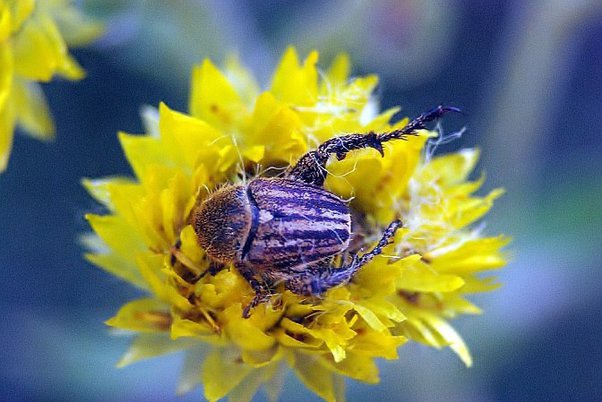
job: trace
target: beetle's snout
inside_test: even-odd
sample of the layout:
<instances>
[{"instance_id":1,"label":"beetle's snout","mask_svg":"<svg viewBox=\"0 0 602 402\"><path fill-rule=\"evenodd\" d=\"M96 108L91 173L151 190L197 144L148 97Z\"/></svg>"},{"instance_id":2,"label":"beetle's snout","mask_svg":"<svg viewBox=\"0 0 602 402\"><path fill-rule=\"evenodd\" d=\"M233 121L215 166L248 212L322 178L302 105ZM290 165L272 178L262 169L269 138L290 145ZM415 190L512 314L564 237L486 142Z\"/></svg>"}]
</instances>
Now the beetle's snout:
<instances>
[{"instance_id":1,"label":"beetle's snout","mask_svg":"<svg viewBox=\"0 0 602 402\"><path fill-rule=\"evenodd\" d=\"M194 212L193 219L193 225L200 245L210 257L220 262L228 263L237 261L240 257L243 245L249 232L252 220L249 203L244 186L239 185L226 187L217 191L199 205Z\"/></svg>"}]
</instances>

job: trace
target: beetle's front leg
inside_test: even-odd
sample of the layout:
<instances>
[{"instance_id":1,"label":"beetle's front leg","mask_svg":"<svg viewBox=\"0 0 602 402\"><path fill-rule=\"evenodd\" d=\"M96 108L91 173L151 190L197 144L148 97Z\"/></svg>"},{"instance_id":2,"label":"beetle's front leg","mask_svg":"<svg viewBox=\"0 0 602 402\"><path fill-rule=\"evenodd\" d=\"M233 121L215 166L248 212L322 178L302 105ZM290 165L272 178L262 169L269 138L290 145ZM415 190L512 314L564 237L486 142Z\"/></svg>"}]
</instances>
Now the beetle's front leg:
<instances>
[{"instance_id":1,"label":"beetle's front leg","mask_svg":"<svg viewBox=\"0 0 602 402\"><path fill-rule=\"evenodd\" d=\"M311 267L304 272L296 275L286 283L288 289L297 294L316 296L335 286L349 282L359 269L381 253L384 247L391 243L396 232L402 225L401 220L395 220L387 227L377 245L370 251L361 256L355 255L349 265L341 267L337 269L331 269L321 266Z\"/></svg>"},{"instance_id":2,"label":"beetle's front leg","mask_svg":"<svg viewBox=\"0 0 602 402\"><path fill-rule=\"evenodd\" d=\"M449 106L439 106L425 113L423 113L411 121L403 128L382 134L377 134L373 132L366 134L350 134L330 139L321 144L317 149L309 152L302 156L295 166L288 172L287 177L294 180L302 181L306 183L322 186L326 178L327 174L325 167L331 155L336 155L338 160L344 159L347 153L351 151L366 148L374 148L384 157L383 143L391 140L400 139L404 139L409 135L413 135L419 130L426 128L426 123L436 120L449 111L460 112L460 109Z\"/></svg>"},{"instance_id":3,"label":"beetle's front leg","mask_svg":"<svg viewBox=\"0 0 602 402\"><path fill-rule=\"evenodd\" d=\"M247 281L255 292L255 295L249 304L244 308L243 313L243 318L249 318L251 309L255 308L259 304L269 301L272 295L271 290L269 286L265 281L261 281L257 279L253 270L249 268L246 264L242 263L240 264L236 264L236 268Z\"/></svg>"}]
</instances>

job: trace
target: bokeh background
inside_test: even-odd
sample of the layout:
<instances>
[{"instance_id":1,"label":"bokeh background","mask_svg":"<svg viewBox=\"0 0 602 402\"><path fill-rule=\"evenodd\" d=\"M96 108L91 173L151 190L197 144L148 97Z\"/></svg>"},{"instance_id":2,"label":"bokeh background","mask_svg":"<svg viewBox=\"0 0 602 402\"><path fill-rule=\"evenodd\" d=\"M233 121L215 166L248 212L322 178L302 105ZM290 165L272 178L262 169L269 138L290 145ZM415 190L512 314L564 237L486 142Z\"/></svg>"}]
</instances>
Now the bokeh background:
<instances>
[{"instance_id":1,"label":"bokeh background","mask_svg":"<svg viewBox=\"0 0 602 402\"><path fill-rule=\"evenodd\" d=\"M163 102L178 110L186 111L190 66L208 56L219 62L234 50L266 86L270 72L288 44L295 44L304 56L311 48L320 50L323 67L340 51L349 52L357 74L373 72L382 77L378 92L382 107L403 105L403 115L413 115L442 102L462 107L468 115L443 124L451 130L458 121L468 128L463 138L441 148L441 152L477 145L483 150L479 169L487 173L487 188L502 186L509 190L486 219L488 234L502 232L512 236L511 263L499 273L502 289L473 299L486 310L483 316L457 320L456 325L473 351L475 366L467 370L450 350L435 351L413 343L402 348L398 362L382 362L382 384L372 386L348 381L348 400L436 401L595 400L602 399L602 296L602 157L602 0L473 1L416 0L240 1L80 0L82 8L108 25L106 34L92 46L74 52L89 74L83 82L56 81L44 87L59 130L55 142L42 143L18 134L8 171L0 176L0 368L0 400L202 401L201 390L179 398L174 393L182 356L168 356L118 369L113 366L128 345L129 338L110 334L104 323L123 303L137 296L135 290L84 261L76 237L88 229L82 215L99 209L79 185L81 178L131 173L117 143L116 131L143 132L138 115L141 105ZM282 400L301 401L316 399L289 375Z\"/></svg>"}]
</instances>

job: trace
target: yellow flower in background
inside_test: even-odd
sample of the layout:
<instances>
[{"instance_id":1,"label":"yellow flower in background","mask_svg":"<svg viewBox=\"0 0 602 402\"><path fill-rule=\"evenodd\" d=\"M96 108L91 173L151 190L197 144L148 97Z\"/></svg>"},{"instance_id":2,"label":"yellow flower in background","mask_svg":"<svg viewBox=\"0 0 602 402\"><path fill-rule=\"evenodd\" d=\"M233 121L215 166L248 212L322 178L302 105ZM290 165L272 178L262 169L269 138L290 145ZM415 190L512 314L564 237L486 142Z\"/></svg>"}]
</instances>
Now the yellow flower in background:
<instances>
[{"instance_id":1,"label":"yellow flower in background","mask_svg":"<svg viewBox=\"0 0 602 402\"><path fill-rule=\"evenodd\" d=\"M162 104L158 110L147 108L143 115L148 135L119 134L122 146L135 174L135 179L118 177L83 181L90 194L107 208L108 214L86 216L94 232L85 238L88 260L147 292L148 296L125 304L107 324L137 334L119 366L178 350L187 350L179 392L185 392L203 383L206 399L250 400L260 387L275 400L288 367L310 389L325 400L344 400L344 377L376 384L379 380L376 358L397 359L398 348L410 339L438 348L450 346L468 366L472 363L467 347L448 321L457 315L479 313L479 309L464 298L467 294L494 289L493 280L479 276L481 272L501 267L505 262L501 249L508 241L503 237L483 237L478 226L471 226L488 211L500 190L483 197L473 195L483 181L467 181L479 155L473 149L431 159L424 151L427 140L436 134L424 130L404 141L386 142L384 159L374 149L351 152L344 161L331 160L326 188L350 202L356 224L354 242L367 249L378 240L384 226L397 216L405 222L383 254L362 268L349 284L330 289L321 297L304 297L282 290L267 303L259 304L247 320L241 315L255 293L233 266L225 266L214 275L206 274L211 262L198 243L189 219L194 208L216 188L260 175L273 176L325 140L344 133L388 132L407 124L407 119L391 125L390 121L398 108L380 112L372 93L377 83L377 76L351 78L348 58L340 55L326 72L319 74L316 51L300 62L294 49L289 49L281 60L268 89L262 92L250 73L233 58L227 61L223 72L207 60L193 70L189 114L177 112Z\"/></svg>"},{"instance_id":2,"label":"yellow flower in background","mask_svg":"<svg viewBox=\"0 0 602 402\"><path fill-rule=\"evenodd\" d=\"M15 126L20 126L29 135L42 139L50 139L54 134L54 126L40 83L48 82L56 76L71 80L80 80L86 74L68 52L68 46L78 46L88 43L101 33L101 25L85 20L70 0L0 0L0 172L6 168L12 145Z\"/></svg>"}]
</instances>

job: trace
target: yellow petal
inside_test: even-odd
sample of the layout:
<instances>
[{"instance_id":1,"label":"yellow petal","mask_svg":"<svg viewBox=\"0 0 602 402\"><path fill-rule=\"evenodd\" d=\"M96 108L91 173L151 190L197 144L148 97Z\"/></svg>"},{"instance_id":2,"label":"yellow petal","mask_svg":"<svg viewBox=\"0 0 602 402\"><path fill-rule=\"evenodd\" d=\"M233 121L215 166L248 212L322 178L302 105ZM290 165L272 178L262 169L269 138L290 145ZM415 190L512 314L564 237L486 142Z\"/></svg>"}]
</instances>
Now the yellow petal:
<instances>
[{"instance_id":1,"label":"yellow petal","mask_svg":"<svg viewBox=\"0 0 602 402\"><path fill-rule=\"evenodd\" d=\"M218 127L227 127L236 122L243 113L244 107L238 94L228 80L213 64L209 59L203 61L202 65L194 67L192 75L192 79L191 92L189 104L189 110L192 115Z\"/></svg>"},{"instance_id":2,"label":"yellow petal","mask_svg":"<svg viewBox=\"0 0 602 402\"><path fill-rule=\"evenodd\" d=\"M469 175L478 161L480 152L478 149L464 149L458 152L433 158L429 163L425 165L421 173L423 180L427 182L433 180L438 181L440 185L451 185L460 183L466 180Z\"/></svg>"},{"instance_id":3,"label":"yellow petal","mask_svg":"<svg viewBox=\"0 0 602 402\"><path fill-rule=\"evenodd\" d=\"M202 377L205 397L210 401L216 401L225 396L242 382L253 370L253 369L243 363L239 353L235 349L216 348L208 356L203 365Z\"/></svg>"},{"instance_id":4,"label":"yellow petal","mask_svg":"<svg viewBox=\"0 0 602 402\"><path fill-rule=\"evenodd\" d=\"M82 46L91 42L100 36L104 30L103 24L91 20L85 16L74 6L69 6L67 7L62 7L59 12L55 13L54 17L61 33L65 41L69 46L76 47Z\"/></svg>"},{"instance_id":5,"label":"yellow petal","mask_svg":"<svg viewBox=\"0 0 602 402\"><path fill-rule=\"evenodd\" d=\"M139 251L146 251L146 247L141 238L129 224L119 217L110 215L102 216L89 214L85 216L94 231L104 242L109 248L113 252L127 259L133 260L133 254Z\"/></svg>"},{"instance_id":6,"label":"yellow petal","mask_svg":"<svg viewBox=\"0 0 602 402\"><path fill-rule=\"evenodd\" d=\"M172 341L168 336L161 334L141 334L136 337L128 350L117 364L117 367L121 368L138 361L176 352L190 348L196 345L196 343L189 340L184 340Z\"/></svg>"},{"instance_id":7,"label":"yellow petal","mask_svg":"<svg viewBox=\"0 0 602 402\"><path fill-rule=\"evenodd\" d=\"M460 204L450 217L451 222L455 227L460 228L464 227L478 220L490 210L493 205L494 200L500 197L504 193L504 189L495 189L489 193L485 198L475 198L466 201Z\"/></svg>"},{"instance_id":8,"label":"yellow petal","mask_svg":"<svg viewBox=\"0 0 602 402\"><path fill-rule=\"evenodd\" d=\"M282 328L277 328L271 333L278 341L282 345L290 348L311 349L316 349L323 345L324 342L322 340L314 338L310 336L304 336L299 339L298 340L298 336L290 336L296 333L292 332L290 333Z\"/></svg>"},{"instance_id":9,"label":"yellow petal","mask_svg":"<svg viewBox=\"0 0 602 402\"><path fill-rule=\"evenodd\" d=\"M241 306L244 299L248 300L252 297L253 291L245 280L233 270L224 269L211 278L209 282L205 282L199 281L195 288L195 293L203 304L211 308L220 309L224 309L237 303Z\"/></svg>"},{"instance_id":10,"label":"yellow petal","mask_svg":"<svg viewBox=\"0 0 602 402\"><path fill-rule=\"evenodd\" d=\"M70 80L78 80L83 79L86 75L85 71L79 64L70 54L66 53L61 60L56 73Z\"/></svg>"},{"instance_id":11,"label":"yellow petal","mask_svg":"<svg viewBox=\"0 0 602 402\"><path fill-rule=\"evenodd\" d=\"M13 82L13 61L11 52L8 46L0 45L0 172L4 171L7 165L10 152L12 148L15 122L15 109L11 99L11 95Z\"/></svg>"},{"instance_id":12,"label":"yellow petal","mask_svg":"<svg viewBox=\"0 0 602 402\"><path fill-rule=\"evenodd\" d=\"M68 54L66 46L54 22L47 15L40 14L33 18L29 19L23 26L13 42L15 58L15 69L19 75L27 79L46 82L50 80L55 73L59 73L70 79L82 79L85 73Z\"/></svg>"},{"instance_id":13,"label":"yellow petal","mask_svg":"<svg viewBox=\"0 0 602 402\"><path fill-rule=\"evenodd\" d=\"M428 265L422 262L417 262L413 268L404 272L398 283L401 288L414 291L423 292L450 292L461 288L465 282L461 277L455 275L443 274L439 274L431 269Z\"/></svg>"},{"instance_id":14,"label":"yellow petal","mask_svg":"<svg viewBox=\"0 0 602 402\"><path fill-rule=\"evenodd\" d=\"M105 253L86 253L84 256L89 262L103 269L109 273L118 277L135 286L145 290L147 289L147 284L140 274L137 266L131 259L127 259L119 255L112 252Z\"/></svg>"},{"instance_id":15,"label":"yellow petal","mask_svg":"<svg viewBox=\"0 0 602 402\"><path fill-rule=\"evenodd\" d=\"M187 351L182 369L182 372L178 381L176 393L180 396L190 392L201 384L202 363L207 352L204 348L197 348Z\"/></svg>"},{"instance_id":16,"label":"yellow petal","mask_svg":"<svg viewBox=\"0 0 602 402\"><path fill-rule=\"evenodd\" d=\"M225 65L225 73L228 79L246 105L252 105L260 91L260 88L251 72L243 66L236 55L230 55L226 58Z\"/></svg>"},{"instance_id":17,"label":"yellow petal","mask_svg":"<svg viewBox=\"0 0 602 402\"><path fill-rule=\"evenodd\" d=\"M139 287L146 288L146 285L136 265L132 253L138 250L144 250L144 245L140 237L136 236L128 224L114 216L108 216L86 215L86 218L95 232L98 234L98 237L86 239L85 244L93 253L86 254L86 259L113 274Z\"/></svg>"},{"instance_id":18,"label":"yellow petal","mask_svg":"<svg viewBox=\"0 0 602 402\"><path fill-rule=\"evenodd\" d=\"M191 192L190 185L186 177L180 171L168 181L168 188L161 190L160 199L162 214L162 225L165 235L170 244L174 244L181 228L184 226L184 222L187 217L185 214L187 204L188 204Z\"/></svg>"},{"instance_id":19,"label":"yellow petal","mask_svg":"<svg viewBox=\"0 0 602 402\"><path fill-rule=\"evenodd\" d=\"M379 382L379 373L373 357L355 353L349 353L345 359L340 362L332 363L332 368L335 372L351 378L369 383L374 384Z\"/></svg>"},{"instance_id":20,"label":"yellow petal","mask_svg":"<svg viewBox=\"0 0 602 402\"><path fill-rule=\"evenodd\" d=\"M276 360L270 364L254 370L228 395L229 402L250 402L260 386L265 383L268 382L275 377L283 377L281 373L286 373L286 368L282 367L278 360ZM273 395L275 390L277 389L271 389ZM277 384L272 384L273 386L277 386ZM273 401L276 399L269 399ZM279 359L281 357L279 353Z\"/></svg>"},{"instance_id":21,"label":"yellow petal","mask_svg":"<svg viewBox=\"0 0 602 402\"><path fill-rule=\"evenodd\" d=\"M7 4L4 3L0 3L0 46L5 46L3 43L9 36L11 34L12 26L12 17L11 12Z\"/></svg>"},{"instance_id":22,"label":"yellow petal","mask_svg":"<svg viewBox=\"0 0 602 402\"><path fill-rule=\"evenodd\" d=\"M148 168L154 164L169 164L169 161L160 141L156 138L133 135L120 132L118 137L126 157L130 163L137 177L141 178L145 176Z\"/></svg>"},{"instance_id":23,"label":"yellow petal","mask_svg":"<svg viewBox=\"0 0 602 402\"><path fill-rule=\"evenodd\" d=\"M117 209L116 204L124 207L124 199L128 200L130 204L136 195L140 196L141 194L138 184L129 178L121 177L106 177L101 179L82 179L82 184L90 195L112 211ZM123 207L119 209L122 214L128 209ZM125 196L120 197L123 192Z\"/></svg>"},{"instance_id":24,"label":"yellow petal","mask_svg":"<svg viewBox=\"0 0 602 402\"><path fill-rule=\"evenodd\" d=\"M317 355L301 353L295 353L294 358L290 363L293 368L305 386L320 397L327 401L336 401L333 374L323 363L321 358Z\"/></svg>"},{"instance_id":25,"label":"yellow petal","mask_svg":"<svg viewBox=\"0 0 602 402\"><path fill-rule=\"evenodd\" d=\"M198 238L192 226L187 224L180 233L179 237L181 241L180 249L191 261L200 265L201 264L201 260L205 254L202 249L198 245Z\"/></svg>"},{"instance_id":26,"label":"yellow petal","mask_svg":"<svg viewBox=\"0 0 602 402\"><path fill-rule=\"evenodd\" d=\"M255 368L266 367L264 366L270 365L279 360L284 356L283 348L279 347L275 347L268 349L259 351L249 350L242 350L241 356L244 362L249 365Z\"/></svg>"},{"instance_id":27,"label":"yellow petal","mask_svg":"<svg viewBox=\"0 0 602 402\"><path fill-rule=\"evenodd\" d=\"M228 402L250 402L263 382L265 381L265 369L254 369L245 379L246 380L240 382L237 387L228 394Z\"/></svg>"},{"instance_id":28,"label":"yellow petal","mask_svg":"<svg viewBox=\"0 0 602 402\"><path fill-rule=\"evenodd\" d=\"M177 339L183 337L198 337L205 338L209 336L216 334L211 325L207 324L208 323L194 321L180 317L177 315L173 317L173 321L170 330L170 335L171 339Z\"/></svg>"},{"instance_id":29,"label":"yellow petal","mask_svg":"<svg viewBox=\"0 0 602 402\"><path fill-rule=\"evenodd\" d=\"M11 5L12 11L12 31L14 32L20 29L22 24L29 18L33 11L35 7L36 0L20 0L16 1L13 1Z\"/></svg>"},{"instance_id":30,"label":"yellow petal","mask_svg":"<svg viewBox=\"0 0 602 402\"><path fill-rule=\"evenodd\" d=\"M44 95L41 86L34 82L27 82L23 80L16 80L13 90L14 101L16 105L17 117L17 123L24 129L26 133L43 140L53 139L55 132L54 124Z\"/></svg>"},{"instance_id":31,"label":"yellow petal","mask_svg":"<svg viewBox=\"0 0 602 402\"><path fill-rule=\"evenodd\" d=\"M297 114L288 107L280 103L274 98L272 94L266 92L260 95L257 99L252 117L252 123L248 130L248 141L253 144L265 146L265 153L268 157L263 163L284 162L289 163L291 159L297 157L306 151L307 147L305 139L299 134L301 127L301 122Z\"/></svg>"},{"instance_id":32,"label":"yellow petal","mask_svg":"<svg viewBox=\"0 0 602 402\"><path fill-rule=\"evenodd\" d=\"M448 251L443 249L439 250L435 249L427 255L432 257L431 267L438 272L452 272L458 274L466 274L481 271L499 268L506 264L506 259L500 249L509 243L509 239L502 236L491 238L480 238L466 241L456 248Z\"/></svg>"},{"instance_id":33,"label":"yellow petal","mask_svg":"<svg viewBox=\"0 0 602 402\"><path fill-rule=\"evenodd\" d=\"M404 335L413 340L438 349L442 348L445 345L438 335L437 337L432 329L423 322L421 318L424 312L409 311L407 314L408 319L400 324L400 327L403 331Z\"/></svg>"},{"instance_id":34,"label":"yellow petal","mask_svg":"<svg viewBox=\"0 0 602 402\"><path fill-rule=\"evenodd\" d=\"M366 322L367 324L375 330L380 332L386 330L387 328L378 318L377 316L371 309L364 307L360 304L354 304L354 308Z\"/></svg>"},{"instance_id":35,"label":"yellow petal","mask_svg":"<svg viewBox=\"0 0 602 402\"><path fill-rule=\"evenodd\" d=\"M289 82L295 83L295 76L299 67L299 60L295 47L288 47L281 59L273 75L270 92L274 94L282 100L288 99L286 95L289 90Z\"/></svg>"},{"instance_id":36,"label":"yellow petal","mask_svg":"<svg viewBox=\"0 0 602 402\"><path fill-rule=\"evenodd\" d=\"M243 150L243 155L246 159L251 160L251 161L256 163L260 162L263 158L265 154L265 146L263 145L256 145L251 147L244 151Z\"/></svg>"},{"instance_id":37,"label":"yellow petal","mask_svg":"<svg viewBox=\"0 0 602 402\"><path fill-rule=\"evenodd\" d=\"M324 85L330 85L334 86L346 84L351 70L351 65L350 60L348 54L342 53L336 56L328 70L326 74L326 80L324 81ZM328 90L327 87L323 89Z\"/></svg>"},{"instance_id":38,"label":"yellow petal","mask_svg":"<svg viewBox=\"0 0 602 402\"><path fill-rule=\"evenodd\" d=\"M14 119L12 111L5 108L0 110L0 173L6 169L8 162L9 157L12 147L14 131Z\"/></svg>"},{"instance_id":39,"label":"yellow petal","mask_svg":"<svg viewBox=\"0 0 602 402\"><path fill-rule=\"evenodd\" d=\"M353 198L351 204L356 210L368 213L375 217L379 223L388 224L393 218L396 212L392 205L395 199L402 195L419 161L421 149L425 141L425 137L412 137L405 141L398 141L387 144L384 159L376 150L368 149L351 153L342 161L334 161L328 165L329 175L326 181L326 187L345 199Z\"/></svg>"},{"instance_id":40,"label":"yellow petal","mask_svg":"<svg viewBox=\"0 0 602 402\"><path fill-rule=\"evenodd\" d=\"M160 273L164 260L162 255L151 255L144 253L139 253L136 257L137 264L143 277L148 285L149 289L154 293L157 298L181 310L185 311L190 308L190 304L188 300L180 294L178 292L176 288L167 285L165 280Z\"/></svg>"},{"instance_id":41,"label":"yellow petal","mask_svg":"<svg viewBox=\"0 0 602 402\"><path fill-rule=\"evenodd\" d=\"M112 327L127 330L139 332L165 332L169 330L172 320L169 310L166 304L156 299L145 298L130 302L121 307L117 314L112 318L106 321L106 324Z\"/></svg>"},{"instance_id":42,"label":"yellow petal","mask_svg":"<svg viewBox=\"0 0 602 402\"><path fill-rule=\"evenodd\" d=\"M172 164L174 160L181 161L180 165L188 170L197 166L201 163L208 167L210 172L214 172L219 161L219 151L227 146L232 145L232 137L223 133L203 120L170 110L166 105L161 104L159 109L160 131L163 144L160 149L167 160Z\"/></svg>"},{"instance_id":43,"label":"yellow petal","mask_svg":"<svg viewBox=\"0 0 602 402\"><path fill-rule=\"evenodd\" d=\"M160 125L159 109L149 105L143 105L140 109L140 115L144 129L145 133L150 136L156 138L160 138L160 134L159 123Z\"/></svg>"},{"instance_id":44,"label":"yellow petal","mask_svg":"<svg viewBox=\"0 0 602 402\"><path fill-rule=\"evenodd\" d=\"M398 347L404 344L408 340L403 336L393 336L389 331L380 332L372 331L360 328L357 328L358 334L351 342L351 348L354 353L364 354L366 356L371 358L380 357L387 359L397 359L398 355L397 351Z\"/></svg>"},{"instance_id":45,"label":"yellow petal","mask_svg":"<svg viewBox=\"0 0 602 402\"><path fill-rule=\"evenodd\" d=\"M500 287L501 285L500 283L496 283L495 278L484 278L470 277L470 276L465 278L466 283L462 290L465 293L472 293L489 292L494 290Z\"/></svg>"},{"instance_id":46,"label":"yellow petal","mask_svg":"<svg viewBox=\"0 0 602 402\"><path fill-rule=\"evenodd\" d=\"M430 314L426 314L422 317L428 325L434 330L448 343L450 348L456 353L465 364L468 367L472 366L472 358L468 349L462 338L450 324L442 318Z\"/></svg>"},{"instance_id":47,"label":"yellow petal","mask_svg":"<svg viewBox=\"0 0 602 402\"><path fill-rule=\"evenodd\" d=\"M288 367L285 366L285 363L282 362L274 364L275 368L271 374L271 377L267 378L263 386L263 390L267 396L269 402L276 402L281 399L280 397L285 380L285 377L288 372ZM290 352L286 353L290 355Z\"/></svg>"},{"instance_id":48,"label":"yellow petal","mask_svg":"<svg viewBox=\"0 0 602 402\"><path fill-rule=\"evenodd\" d=\"M359 301L356 305L359 303L365 308L367 308L375 314L379 316L381 321L385 326L390 327L394 325L394 323L403 321L405 317L398 309L394 304L388 301L383 297L376 297L372 298L369 298Z\"/></svg>"},{"instance_id":49,"label":"yellow petal","mask_svg":"<svg viewBox=\"0 0 602 402\"><path fill-rule=\"evenodd\" d=\"M278 100L288 103L299 105L310 105L316 102L317 96L317 72L316 65L318 58L318 53L314 51L309 54L303 65L300 65L298 57L294 48L289 47L282 58L273 76L270 92L272 92Z\"/></svg>"},{"instance_id":50,"label":"yellow petal","mask_svg":"<svg viewBox=\"0 0 602 402\"><path fill-rule=\"evenodd\" d=\"M247 319L242 318L242 309L240 305L233 305L225 310L224 313L227 323L225 329L231 340L243 350L262 351L271 348L275 343L275 339L265 333L257 327L254 323Z\"/></svg>"},{"instance_id":51,"label":"yellow petal","mask_svg":"<svg viewBox=\"0 0 602 402\"><path fill-rule=\"evenodd\" d=\"M456 314L481 314L482 310L477 306L465 299L459 294L451 294L445 296L445 308L452 311Z\"/></svg>"}]
</instances>

